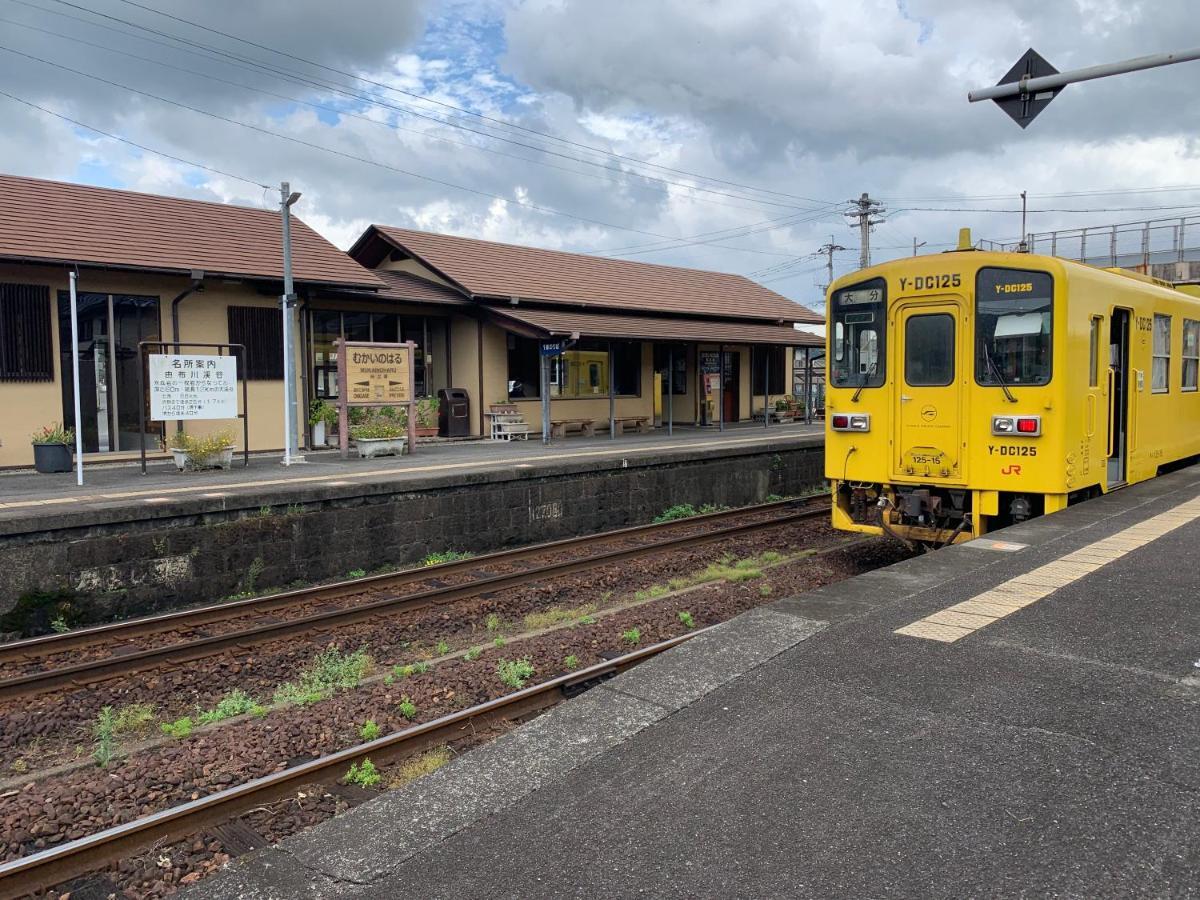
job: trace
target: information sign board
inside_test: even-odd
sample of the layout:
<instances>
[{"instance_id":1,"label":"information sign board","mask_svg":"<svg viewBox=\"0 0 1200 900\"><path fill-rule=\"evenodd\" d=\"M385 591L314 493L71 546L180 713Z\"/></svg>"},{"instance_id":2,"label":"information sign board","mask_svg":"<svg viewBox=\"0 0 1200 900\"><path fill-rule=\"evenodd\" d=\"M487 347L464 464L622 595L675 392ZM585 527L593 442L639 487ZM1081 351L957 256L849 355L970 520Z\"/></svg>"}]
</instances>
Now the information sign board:
<instances>
[{"instance_id":1,"label":"information sign board","mask_svg":"<svg viewBox=\"0 0 1200 900\"><path fill-rule=\"evenodd\" d=\"M383 347L359 346L348 344L345 351L346 363L347 400L349 404L406 404L412 402L412 348L406 345Z\"/></svg>"},{"instance_id":2,"label":"information sign board","mask_svg":"<svg viewBox=\"0 0 1200 900\"><path fill-rule=\"evenodd\" d=\"M150 419L155 420L187 420L232 419L238 417L237 387L238 383L236 358L232 356L164 354L151 354L148 358L150 405Z\"/></svg>"}]
</instances>

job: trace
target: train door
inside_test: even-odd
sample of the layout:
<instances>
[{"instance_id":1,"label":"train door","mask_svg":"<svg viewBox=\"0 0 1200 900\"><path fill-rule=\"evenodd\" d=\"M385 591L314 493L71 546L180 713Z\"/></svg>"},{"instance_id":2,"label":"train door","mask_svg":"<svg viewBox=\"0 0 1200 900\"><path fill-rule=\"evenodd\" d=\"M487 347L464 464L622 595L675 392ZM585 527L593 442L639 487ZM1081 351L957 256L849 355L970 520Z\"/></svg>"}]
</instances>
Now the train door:
<instances>
[{"instance_id":1,"label":"train door","mask_svg":"<svg viewBox=\"0 0 1200 900\"><path fill-rule=\"evenodd\" d=\"M1126 482L1128 438L1129 404L1129 340L1130 310L1113 308L1110 329L1108 383L1108 405L1107 485L1110 489Z\"/></svg>"},{"instance_id":2,"label":"train door","mask_svg":"<svg viewBox=\"0 0 1200 900\"><path fill-rule=\"evenodd\" d=\"M955 301L946 301L899 307L894 325L898 375L893 456L896 477L905 480L960 482L964 476L962 469L960 358L958 337L962 332L960 307Z\"/></svg>"}]
</instances>

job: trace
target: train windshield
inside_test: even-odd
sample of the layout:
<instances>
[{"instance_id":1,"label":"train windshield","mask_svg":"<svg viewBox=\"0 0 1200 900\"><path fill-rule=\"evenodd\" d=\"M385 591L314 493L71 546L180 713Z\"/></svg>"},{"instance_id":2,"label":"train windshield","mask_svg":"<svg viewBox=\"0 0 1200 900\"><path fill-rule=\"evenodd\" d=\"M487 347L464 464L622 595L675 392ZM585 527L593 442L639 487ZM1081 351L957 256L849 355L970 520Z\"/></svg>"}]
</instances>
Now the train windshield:
<instances>
[{"instance_id":1,"label":"train windshield","mask_svg":"<svg viewBox=\"0 0 1200 900\"><path fill-rule=\"evenodd\" d=\"M838 291L832 297L830 323L830 368L832 384L837 387L879 387L885 382L886 284L881 278Z\"/></svg>"},{"instance_id":2,"label":"train windshield","mask_svg":"<svg viewBox=\"0 0 1200 900\"><path fill-rule=\"evenodd\" d=\"M1046 385L1051 379L1053 310L1053 279L1048 273L1013 269L983 268L978 272L976 284L976 336L975 369L977 382L982 385Z\"/></svg>"}]
</instances>

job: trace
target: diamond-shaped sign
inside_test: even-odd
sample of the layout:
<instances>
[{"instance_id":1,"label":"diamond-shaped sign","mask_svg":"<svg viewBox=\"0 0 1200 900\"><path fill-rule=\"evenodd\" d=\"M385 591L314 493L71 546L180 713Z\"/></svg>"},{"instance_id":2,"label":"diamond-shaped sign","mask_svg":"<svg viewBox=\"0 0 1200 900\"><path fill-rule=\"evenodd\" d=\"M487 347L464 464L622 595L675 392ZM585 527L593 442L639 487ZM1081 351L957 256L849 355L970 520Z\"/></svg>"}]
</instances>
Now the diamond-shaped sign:
<instances>
[{"instance_id":1,"label":"diamond-shaped sign","mask_svg":"<svg viewBox=\"0 0 1200 900\"><path fill-rule=\"evenodd\" d=\"M1033 93L1024 93L999 99L993 101L1024 129L1062 90L1057 88ZM1001 79L997 84L1007 84L1021 81L1025 76L1036 78L1049 75L1058 74L1057 70L1034 50L1031 47Z\"/></svg>"}]
</instances>

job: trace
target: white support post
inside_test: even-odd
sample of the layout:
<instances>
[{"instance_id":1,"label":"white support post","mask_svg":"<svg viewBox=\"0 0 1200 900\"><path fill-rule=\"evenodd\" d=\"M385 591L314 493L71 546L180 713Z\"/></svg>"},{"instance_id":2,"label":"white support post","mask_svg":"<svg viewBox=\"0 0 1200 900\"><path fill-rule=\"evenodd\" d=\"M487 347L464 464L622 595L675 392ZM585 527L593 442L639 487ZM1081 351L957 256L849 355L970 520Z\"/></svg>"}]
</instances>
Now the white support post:
<instances>
[{"instance_id":1,"label":"white support post","mask_svg":"<svg viewBox=\"0 0 1200 900\"><path fill-rule=\"evenodd\" d=\"M83 485L83 440L82 436L80 370L77 306L77 284L78 272L73 270L69 275L69 284L72 354L75 438L76 478L78 487Z\"/></svg>"}]
</instances>

